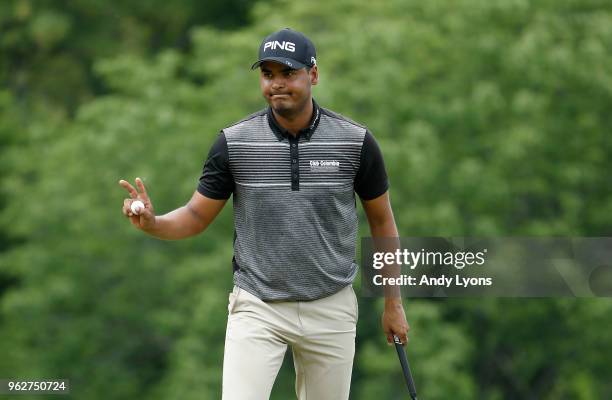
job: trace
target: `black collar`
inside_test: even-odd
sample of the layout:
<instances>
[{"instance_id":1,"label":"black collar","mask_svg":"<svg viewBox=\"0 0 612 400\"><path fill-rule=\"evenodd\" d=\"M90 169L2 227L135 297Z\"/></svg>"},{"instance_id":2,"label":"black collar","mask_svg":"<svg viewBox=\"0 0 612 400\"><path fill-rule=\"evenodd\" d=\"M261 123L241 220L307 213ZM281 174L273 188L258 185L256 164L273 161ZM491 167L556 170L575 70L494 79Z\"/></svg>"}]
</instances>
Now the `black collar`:
<instances>
[{"instance_id":1,"label":"black collar","mask_svg":"<svg viewBox=\"0 0 612 400\"><path fill-rule=\"evenodd\" d=\"M320 118L321 113L320 108L313 98L313 114L310 121L309 126L303 129L298 132L298 137L303 135L306 140L310 140L310 138L315 131L318 125ZM288 138L291 134L288 130L281 126L275 118L271 107L268 107L267 113L267 117L269 125L279 141Z\"/></svg>"}]
</instances>

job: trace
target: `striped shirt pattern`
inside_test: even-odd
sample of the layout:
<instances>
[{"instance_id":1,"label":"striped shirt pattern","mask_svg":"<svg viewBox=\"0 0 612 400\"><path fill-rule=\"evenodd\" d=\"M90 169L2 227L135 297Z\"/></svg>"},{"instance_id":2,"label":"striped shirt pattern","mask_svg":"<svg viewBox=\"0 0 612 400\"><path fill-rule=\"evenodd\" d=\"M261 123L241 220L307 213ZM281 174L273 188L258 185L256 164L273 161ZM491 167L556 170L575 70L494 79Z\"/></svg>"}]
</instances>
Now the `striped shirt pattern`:
<instances>
[{"instance_id":1,"label":"striped shirt pattern","mask_svg":"<svg viewBox=\"0 0 612 400\"><path fill-rule=\"evenodd\" d=\"M265 301L312 300L333 294L352 283L357 273L355 258L358 222L355 193L355 179L360 167L362 148L366 132L365 128L341 116L317 106L316 127L310 134L301 134L296 138L290 135L283 137L273 130L269 120L271 113L264 110L222 130L227 148L227 167L233 179L233 205L235 230L234 253L234 283ZM210 194L202 183L198 188L203 195Z\"/></svg>"}]
</instances>

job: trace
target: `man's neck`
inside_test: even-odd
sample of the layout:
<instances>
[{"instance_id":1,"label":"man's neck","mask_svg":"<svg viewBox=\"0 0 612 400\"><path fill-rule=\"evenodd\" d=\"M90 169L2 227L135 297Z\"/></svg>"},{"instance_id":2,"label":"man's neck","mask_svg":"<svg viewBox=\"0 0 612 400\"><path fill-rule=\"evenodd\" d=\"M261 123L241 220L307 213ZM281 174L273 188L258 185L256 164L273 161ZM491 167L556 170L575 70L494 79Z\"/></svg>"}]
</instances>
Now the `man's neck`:
<instances>
[{"instance_id":1,"label":"man's neck","mask_svg":"<svg viewBox=\"0 0 612 400\"><path fill-rule=\"evenodd\" d=\"M278 114L272 109L275 118L279 125L289 131L293 136L297 136L300 130L308 127L312 118L313 112L313 104L312 99L307 103L305 108L299 114L292 117L284 117Z\"/></svg>"}]
</instances>

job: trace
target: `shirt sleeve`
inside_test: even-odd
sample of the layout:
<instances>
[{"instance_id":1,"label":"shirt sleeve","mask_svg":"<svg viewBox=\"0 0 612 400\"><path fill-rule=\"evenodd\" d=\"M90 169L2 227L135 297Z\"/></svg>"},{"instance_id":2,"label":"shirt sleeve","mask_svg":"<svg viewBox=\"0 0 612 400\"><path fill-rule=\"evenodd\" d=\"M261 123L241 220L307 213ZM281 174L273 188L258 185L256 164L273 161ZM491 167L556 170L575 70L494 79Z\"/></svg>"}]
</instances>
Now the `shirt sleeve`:
<instances>
[{"instance_id":1,"label":"shirt sleeve","mask_svg":"<svg viewBox=\"0 0 612 400\"><path fill-rule=\"evenodd\" d=\"M376 198L385 193L390 188L382 154L379 146L371 133L367 129L361 151L360 162L360 166L355 178L354 185L355 191L362 200L371 200Z\"/></svg>"},{"instance_id":2,"label":"shirt sleeve","mask_svg":"<svg viewBox=\"0 0 612 400\"><path fill-rule=\"evenodd\" d=\"M234 179L229 167L229 156L226 138L223 132L221 132L212 146L209 152L208 157L204 164L202 173L199 179L197 190L202 195L212 199L220 200L229 198L234 190Z\"/></svg>"}]
</instances>

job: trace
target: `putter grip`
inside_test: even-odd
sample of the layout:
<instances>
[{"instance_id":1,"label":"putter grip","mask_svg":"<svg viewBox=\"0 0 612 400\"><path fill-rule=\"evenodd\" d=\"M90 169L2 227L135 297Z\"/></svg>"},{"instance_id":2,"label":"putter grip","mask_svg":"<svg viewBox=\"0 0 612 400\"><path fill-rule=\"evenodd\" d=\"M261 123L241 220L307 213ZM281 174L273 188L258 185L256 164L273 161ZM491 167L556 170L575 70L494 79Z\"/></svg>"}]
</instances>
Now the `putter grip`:
<instances>
[{"instance_id":1,"label":"putter grip","mask_svg":"<svg viewBox=\"0 0 612 400\"><path fill-rule=\"evenodd\" d=\"M402 369L406 384L412 400L417 400L417 395L416 390L405 351L398 336L394 335L393 337L395 346Z\"/></svg>"}]
</instances>

